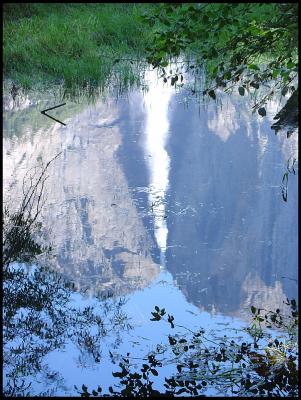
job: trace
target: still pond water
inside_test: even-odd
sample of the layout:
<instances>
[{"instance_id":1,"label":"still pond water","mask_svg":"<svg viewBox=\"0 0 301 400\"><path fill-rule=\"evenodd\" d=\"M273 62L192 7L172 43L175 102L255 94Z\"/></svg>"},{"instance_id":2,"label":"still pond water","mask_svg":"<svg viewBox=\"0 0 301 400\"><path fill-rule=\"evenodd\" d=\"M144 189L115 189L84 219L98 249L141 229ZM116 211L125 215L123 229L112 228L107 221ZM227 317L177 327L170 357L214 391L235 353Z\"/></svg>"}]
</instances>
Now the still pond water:
<instances>
[{"instance_id":1,"label":"still pond water","mask_svg":"<svg viewBox=\"0 0 301 400\"><path fill-rule=\"evenodd\" d=\"M129 352L136 360L166 341L171 327L167 324L149 321L155 306L165 307L178 323L192 329L202 327L207 331L233 334L233 330L242 328L250 320L250 305L273 310L281 306L284 299L297 297L297 205L298 197L297 176L289 175L288 201L284 203L281 193L281 182L289 158L297 157L297 136L275 135L270 126L278 105L270 103L268 116L264 118L251 113L249 99L238 95L224 96L221 105L212 102L199 104L191 99L187 102L187 94L157 80L154 71L147 74L149 91L134 90L127 95L90 104L84 101L77 103L67 102L66 106L48 113L67 124L63 126L42 115L40 110L56 105L50 94L39 101L24 100L16 104L6 104L4 114L4 200L8 199L12 208L18 204L25 173L42 161L46 162L61 152L60 156L51 164L46 185L47 201L42 211L43 228L53 244L54 257L46 262L76 288L71 297L73 307L94 305L101 309L108 307L106 318L119 322L97 344L97 351L84 351L83 343L70 337L41 357L42 369L26 377L26 382L31 382L31 393L45 392L52 395L77 395L73 385L86 385L92 389L100 385L105 389L115 381L111 373L119 368L110 361ZM166 375L174 373L174 365L165 365ZM14 368L12 364L6 367L6 374ZM17 343L27 340L19 336ZM109 295L104 304L103 295Z\"/></svg>"}]
</instances>

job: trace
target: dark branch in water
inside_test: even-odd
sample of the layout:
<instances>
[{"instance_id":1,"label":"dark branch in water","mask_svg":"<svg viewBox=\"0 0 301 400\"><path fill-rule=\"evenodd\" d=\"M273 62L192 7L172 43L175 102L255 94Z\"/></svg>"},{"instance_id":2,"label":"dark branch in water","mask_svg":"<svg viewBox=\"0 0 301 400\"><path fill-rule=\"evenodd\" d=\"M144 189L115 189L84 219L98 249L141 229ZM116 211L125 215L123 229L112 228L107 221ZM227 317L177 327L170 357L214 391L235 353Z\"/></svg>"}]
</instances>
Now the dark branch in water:
<instances>
[{"instance_id":1,"label":"dark branch in water","mask_svg":"<svg viewBox=\"0 0 301 400\"><path fill-rule=\"evenodd\" d=\"M287 101L285 105L276 115L274 119L279 121L274 123L271 127L276 133L280 130L284 129L288 129L287 134L288 139L293 132L298 126L298 87Z\"/></svg>"},{"instance_id":2,"label":"dark branch in water","mask_svg":"<svg viewBox=\"0 0 301 400\"><path fill-rule=\"evenodd\" d=\"M4 209L3 234L3 264L5 268L12 262L17 261L24 262L32 260L38 255L50 249L49 247L44 247L37 242L34 238L35 230L39 231L40 227L37 219L45 202L43 198L45 182L48 177L46 173L50 164L62 153L60 152L48 162L43 168L39 176L35 180L36 172L35 167L33 174L29 175L30 171L26 173L23 182L23 197L19 209L14 212L10 211L7 206ZM26 180L29 179L29 187L26 189Z\"/></svg>"},{"instance_id":3,"label":"dark branch in water","mask_svg":"<svg viewBox=\"0 0 301 400\"><path fill-rule=\"evenodd\" d=\"M236 395L240 397L286 397L298 395L297 331L298 325L298 309L295 299L284 302L291 309L290 315L281 314L280 310L269 311L252 306L251 311L253 315L251 326L244 330L253 338L250 343L235 341L225 335L221 337L213 336L217 341L213 341L204 336L205 330L201 328L197 331L183 334L176 333L168 336L169 345L165 345L163 352L158 349L149 353L141 361L142 365L138 368L136 362L132 364L129 352L119 364L121 371L113 372L112 376L119 379L116 389L109 387L110 396L121 397L125 396L136 397L173 397L183 394L195 396L206 396L208 388L214 389L217 394L224 397L230 397ZM153 377L159 375L158 369L167 364L174 364L178 372L164 379L164 392L153 388ZM152 322L163 320L171 325L171 330L180 325L174 323L174 317L168 314L168 318L163 318L167 311L156 306L151 318ZM285 329L285 341L270 337L269 343L261 342L261 338L269 336L263 327ZM82 397L99 396L103 389L99 385L97 390L88 391L88 387L83 384L81 388L74 387ZM168 357L158 358L163 354L168 353Z\"/></svg>"}]
</instances>

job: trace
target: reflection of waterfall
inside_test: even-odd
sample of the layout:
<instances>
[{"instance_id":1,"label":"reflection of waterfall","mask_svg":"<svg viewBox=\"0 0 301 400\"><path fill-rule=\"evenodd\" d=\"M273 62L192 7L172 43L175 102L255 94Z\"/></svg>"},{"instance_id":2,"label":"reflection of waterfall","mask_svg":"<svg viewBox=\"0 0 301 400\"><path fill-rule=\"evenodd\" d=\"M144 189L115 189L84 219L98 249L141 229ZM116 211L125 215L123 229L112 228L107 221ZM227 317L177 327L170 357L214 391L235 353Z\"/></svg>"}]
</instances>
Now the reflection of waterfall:
<instances>
[{"instance_id":1,"label":"reflection of waterfall","mask_svg":"<svg viewBox=\"0 0 301 400\"><path fill-rule=\"evenodd\" d=\"M161 264L165 265L165 253L167 241L168 230L166 222L167 215L166 210L165 197L169 182L169 167L170 161L169 156L165 149L168 133L169 126L168 115L168 107L172 94L172 87L162 87L162 83L157 81L157 75L155 71L148 71L145 77L149 85L149 89L145 96L145 105L147 114L145 131L146 137L145 150L150 172L149 195L149 205L154 217L154 223L155 237L161 253Z\"/></svg>"}]
</instances>

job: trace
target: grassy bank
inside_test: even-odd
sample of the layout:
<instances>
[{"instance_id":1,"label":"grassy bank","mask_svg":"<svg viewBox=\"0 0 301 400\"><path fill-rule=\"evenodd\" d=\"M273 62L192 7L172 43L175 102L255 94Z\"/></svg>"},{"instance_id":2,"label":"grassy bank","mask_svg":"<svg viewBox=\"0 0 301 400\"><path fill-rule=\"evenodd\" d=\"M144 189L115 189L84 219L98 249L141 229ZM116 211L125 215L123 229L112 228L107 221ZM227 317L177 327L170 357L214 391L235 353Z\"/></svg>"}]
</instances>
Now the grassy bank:
<instances>
[{"instance_id":1,"label":"grassy bank","mask_svg":"<svg viewBox=\"0 0 301 400\"><path fill-rule=\"evenodd\" d=\"M122 87L126 87L139 81L139 61L144 59L144 50L149 40L148 35L149 29L139 18L139 14L152 5L144 4L68 3L64 4L54 3L27 3L4 4L4 36L3 59L4 79L13 81L17 85L25 89L52 84L63 84L66 89L85 88L90 89L97 86L103 88L111 82L116 82ZM115 61L124 58L128 60ZM136 60L131 63L130 59Z\"/></svg>"}]
</instances>

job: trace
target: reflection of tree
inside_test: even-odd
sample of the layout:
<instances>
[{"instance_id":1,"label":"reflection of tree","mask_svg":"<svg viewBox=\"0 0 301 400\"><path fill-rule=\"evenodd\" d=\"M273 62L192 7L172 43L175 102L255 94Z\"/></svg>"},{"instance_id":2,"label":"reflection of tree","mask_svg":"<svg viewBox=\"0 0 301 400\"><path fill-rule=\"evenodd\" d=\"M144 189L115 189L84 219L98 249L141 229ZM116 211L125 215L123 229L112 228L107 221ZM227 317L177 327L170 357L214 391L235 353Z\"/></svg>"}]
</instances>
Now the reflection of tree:
<instances>
[{"instance_id":1,"label":"reflection of tree","mask_svg":"<svg viewBox=\"0 0 301 400\"><path fill-rule=\"evenodd\" d=\"M237 337L237 329L234 337L230 334L224 336L225 330L212 332L208 337L203 327L194 332L183 325L179 325L174 321L174 317L166 312L165 308L161 309L156 305L150 321L164 321L170 324L172 331L168 338L169 344L161 344L156 350L149 353L137 363L137 357L131 357L129 352L126 357L122 357L118 367L122 369L111 374L120 381L115 385L116 391L111 385L108 392L115 397L175 397L184 393L194 396L214 395L224 397L232 397L236 395L240 397L292 397L298 396L298 345L298 309L296 301L287 299L285 303L290 309L286 316L278 309L274 312L252 306L252 324L241 331L243 336ZM160 393L155 387L156 383L153 379L159 375L158 369L172 363L177 368L171 377L164 377L164 383ZM99 386L96 390L88 391L88 387L84 383L80 389L75 387L82 397L99 396L103 389ZM281 329L281 336L275 339L265 327Z\"/></svg>"},{"instance_id":2,"label":"reflection of tree","mask_svg":"<svg viewBox=\"0 0 301 400\"><path fill-rule=\"evenodd\" d=\"M37 256L50 249L50 247L41 245L37 239L41 232L41 223L37 221L45 201L44 185L48 177L46 174L49 166L61 153L59 153L44 166L33 168L26 173L23 182L23 197L19 207L12 213L6 205L4 209L3 240L3 263L6 267L12 262L28 262L34 260Z\"/></svg>"},{"instance_id":3,"label":"reflection of tree","mask_svg":"<svg viewBox=\"0 0 301 400\"><path fill-rule=\"evenodd\" d=\"M44 361L45 356L54 350L63 349L68 342L75 344L81 353L80 364L88 356L92 362L100 362L103 338L110 334L115 345L121 342L120 332L131 328L127 316L123 313L122 308L124 301L101 296L91 305L79 308L72 305L71 295L75 292L73 284L63 281L59 275L45 267L39 266L27 267L25 263L33 262L39 254L49 249L40 243L41 227L38 217L44 203L43 192L47 169L53 159L38 174L36 169L28 174L28 185L23 184L23 197L20 207L14 212L5 209L3 244L3 340L4 347L3 356L6 378L4 394L8 396L23 396L31 392L32 376L37 376L45 382L44 386L62 386L64 382L58 372L50 370ZM51 395L53 388L39 395Z\"/></svg>"},{"instance_id":4,"label":"reflection of tree","mask_svg":"<svg viewBox=\"0 0 301 400\"><path fill-rule=\"evenodd\" d=\"M12 390L14 379L20 386L21 380L34 374L42 374L44 378L50 378L57 375L55 371L46 371L43 362L43 358L52 351L56 349L62 349L69 340L76 344L81 354L80 361L88 358L95 362L100 362L102 341L105 336L114 332L114 341L121 342L120 332L130 329L129 321L122 311L123 300L109 299L97 300L95 304L80 309L72 306L70 300L72 285L62 281L59 275L41 267L32 268L32 271L27 271L24 265L15 265L7 268L4 275L3 322L4 360L7 370L7 377L9 381L6 394L11 395L19 394Z\"/></svg>"}]
</instances>

